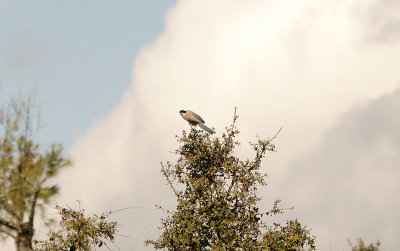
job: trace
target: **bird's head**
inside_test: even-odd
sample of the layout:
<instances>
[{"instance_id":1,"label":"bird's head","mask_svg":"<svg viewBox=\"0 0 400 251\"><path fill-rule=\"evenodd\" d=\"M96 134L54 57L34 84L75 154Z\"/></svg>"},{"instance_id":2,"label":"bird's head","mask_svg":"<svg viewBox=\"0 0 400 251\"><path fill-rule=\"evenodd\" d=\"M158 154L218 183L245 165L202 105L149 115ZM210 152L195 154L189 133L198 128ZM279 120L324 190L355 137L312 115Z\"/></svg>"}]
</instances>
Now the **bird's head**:
<instances>
[{"instance_id":1,"label":"bird's head","mask_svg":"<svg viewBox=\"0 0 400 251\"><path fill-rule=\"evenodd\" d=\"M182 117L186 114L186 111L184 110L180 110L179 112Z\"/></svg>"}]
</instances>

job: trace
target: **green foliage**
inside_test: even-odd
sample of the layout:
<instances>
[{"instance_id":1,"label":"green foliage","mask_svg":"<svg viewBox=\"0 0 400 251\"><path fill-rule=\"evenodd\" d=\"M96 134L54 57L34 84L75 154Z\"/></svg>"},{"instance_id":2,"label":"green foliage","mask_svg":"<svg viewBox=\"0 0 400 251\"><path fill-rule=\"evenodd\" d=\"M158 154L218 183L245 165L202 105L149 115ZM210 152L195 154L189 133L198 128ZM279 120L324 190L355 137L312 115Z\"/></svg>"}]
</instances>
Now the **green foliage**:
<instances>
[{"instance_id":1,"label":"green foliage","mask_svg":"<svg viewBox=\"0 0 400 251\"><path fill-rule=\"evenodd\" d=\"M267 226L267 232L263 236L262 245L263 249L270 250L291 250L294 248L301 248L307 243L311 249L315 249L315 242L314 238L310 237L310 232L302 227L298 220L290 220L286 222L286 225L282 226L281 224L275 223L271 226Z\"/></svg>"},{"instance_id":2,"label":"green foliage","mask_svg":"<svg viewBox=\"0 0 400 251\"><path fill-rule=\"evenodd\" d=\"M233 154L239 143L235 138L239 132L234 125L237 118L235 113L232 126L226 129L221 138L210 138L210 135L194 128L188 134L184 131L182 137L178 137L178 142L182 145L175 151L179 158L175 164L168 162L162 165L162 172L177 198L177 207L175 211L166 210L168 214L167 218L162 220L161 227L162 233L158 240L147 240L145 244L152 245L157 249L180 250L272 250L287 250L293 248L302 248L307 246L311 249L315 249L314 237L296 221L288 221L284 227L278 224L269 226L262 221L263 216L272 216L283 212L279 205L279 201L275 201L274 206L271 210L262 212L256 205L262 199L256 194L260 185L267 185L265 180L266 174L259 172L262 159L268 151L274 151L275 147L271 142L276 136L271 139L264 140L258 139L257 143L251 145L255 153L254 159L241 160Z\"/></svg>"},{"instance_id":3,"label":"green foliage","mask_svg":"<svg viewBox=\"0 0 400 251\"><path fill-rule=\"evenodd\" d=\"M15 99L7 106L0 108L0 238L4 239L8 237L14 238L17 246L17 250L31 250L31 243L33 235L33 224L37 208L44 210L44 207L59 190L58 186L47 184L47 181L57 175L61 169L70 165L70 162L62 157L62 145L53 144L48 151L41 152L38 144L34 142L32 135L33 131L33 126L36 121L34 112L36 107L34 100L31 95L26 98Z\"/></svg>"},{"instance_id":4,"label":"green foliage","mask_svg":"<svg viewBox=\"0 0 400 251\"><path fill-rule=\"evenodd\" d=\"M367 247L363 240L364 239L360 238L358 240L357 238L357 243L354 247L353 245L349 239L347 240L349 245L350 246L352 251L378 251L381 249L379 248L381 244L379 240L374 243L370 243Z\"/></svg>"},{"instance_id":5,"label":"green foliage","mask_svg":"<svg viewBox=\"0 0 400 251\"><path fill-rule=\"evenodd\" d=\"M91 248L107 246L107 241L113 242L117 227L117 223L112 221L106 220L112 212L103 213L99 216L95 215L87 216L84 213L85 209L81 209L80 204L78 210L74 210L70 208L62 208L56 205L56 208L61 218L60 225L59 223L60 228L56 231L50 231L48 240L44 241L36 241L36 250L80 250L84 251L91 250Z\"/></svg>"}]
</instances>

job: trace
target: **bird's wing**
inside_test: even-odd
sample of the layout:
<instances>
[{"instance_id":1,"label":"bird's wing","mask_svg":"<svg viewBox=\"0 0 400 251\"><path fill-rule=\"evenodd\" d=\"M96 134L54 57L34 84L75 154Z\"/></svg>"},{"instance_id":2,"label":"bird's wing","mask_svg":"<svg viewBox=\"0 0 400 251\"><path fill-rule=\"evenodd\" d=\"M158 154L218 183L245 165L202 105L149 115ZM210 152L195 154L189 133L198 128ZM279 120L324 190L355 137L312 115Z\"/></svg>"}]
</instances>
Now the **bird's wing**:
<instances>
[{"instance_id":1,"label":"bird's wing","mask_svg":"<svg viewBox=\"0 0 400 251\"><path fill-rule=\"evenodd\" d=\"M194 114L197 120L198 119L201 123L205 123L205 121L199 116L200 115Z\"/></svg>"},{"instance_id":2,"label":"bird's wing","mask_svg":"<svg viewBox=\"0 0 400 251\"><path fill-rule=\"evenodd\" d=\"M187 120L187 121L195 124L195 125L203 123L201 121L196 118L188 117L186 117L185 120Z\"/></svg>"},{"instance_id":3,"label":"bird's wing","mask_svg":"<svg viewBox=\"0 0 400 251\"><path fill-rule=\"evenodd\" d=\"M199 127L208 132L212 134L216 133L205 125L206 124L200 123L202 124L198 124Z\"/></svg>"},{"instance_id":4,"label":"bird's wing","mask_svg":"<svg viewBox=\"0 0 400 251\"><path fill-rule=\"evenodd\" d=\"M186 116L184 116L187 121L198 124L200 123L204 123L204 120L199 116L193 112L188 110L188 112L187 110L185 115Z\"/></svg>"}]
</instances>

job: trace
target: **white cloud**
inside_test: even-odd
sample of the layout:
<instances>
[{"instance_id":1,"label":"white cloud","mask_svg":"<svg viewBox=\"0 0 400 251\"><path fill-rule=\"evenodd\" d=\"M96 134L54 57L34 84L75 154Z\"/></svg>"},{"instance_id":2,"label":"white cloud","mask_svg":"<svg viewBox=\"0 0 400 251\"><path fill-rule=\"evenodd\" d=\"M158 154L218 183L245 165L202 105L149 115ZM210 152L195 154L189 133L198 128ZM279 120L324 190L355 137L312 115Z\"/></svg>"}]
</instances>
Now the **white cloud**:
<instances>
[{"instance_id":1,"label":"white cloud","mask_svg":"<svg viewBox=\"0 0 400 251\"><path fill-rule=\"evenodd\" d=\"M281 180L280 185L286 199L294 203L299 210L295 210L294 214L302 217L319 236L322 250L328 249L330 241L334 250L341 250L347 236L355 240L361 236L370 241L380 239L388 250L393 250L400 245L399 238L400 230L395 222L400 220L400 202L396 199L400 194L400 185L398 181L400 176L399 159L400 134L398 130L400 123L399 117L394 115L400 113L400 88L399 90L361 107L355 108L342 117L337 125L325 133L317 150L309 155L301 156L292 163L291 172Z\"/></svg>"},{"instance_id":2,"label":"white cloud","mask_svg":"<svg viewBox=\"0 0 400 251\"><path fill-rule=\"evenodd\" d=\"M354 13L354 1L288 1L189 0L180 2L167 14L165 31L156 41L142 49L134 64L132 85L126 92L120 104L107 116L99 120L75 143L70 152L76 166L62 177L62 201L70 203L75 199L82 199L85 206L93 210L105 210L133 206L140 206L145 208L124 212L123 233L133 237L119 240L121 249L129 250L138 238L136 249L142 249L143 238L155 237L160 215L154 208L153 204L173 205L172 195L159 172L159 162L176 158L170 153L176 146L174 135L189 127L177 114L180 109L191 109L200 114L219 133L231 122L234 106L238 107L242 143L247 142L258 134L262 137L271 136L281 125L285 128L277 142L279 151L268 161L271 186L264 190L278 196L297 192L296 187L286 186L287 191L279 191L280 185L294 168L293 162L304 154L312 154L318 147L324 132L336 122L338 117L356 104L392 91L398 86L400 75L398 71L400 44L392 42L384 46L375 43L366 36L363 28L369 17ZM315 233L322 245L329 241L326 236L338 236L343 233L337 228L329 228L331 222L317 221ZM335 205L332 211L319 212L322 219L325 214L347 217L340 205ZM318 189L309 195L298 194L304 199L322 196ZM303 203L297 210L305 213L308 205ZM355 180L360 187L365 186L354 172ZM390 154L390 146L382 142L383 149ZM362 230L363 226L355 225L353 231ZM368 176L379 175L371 169ZM332 181L328 186L335 186L336 181ZM316 180L320 173L314 173Z\"/></svg>"}]
</instances>

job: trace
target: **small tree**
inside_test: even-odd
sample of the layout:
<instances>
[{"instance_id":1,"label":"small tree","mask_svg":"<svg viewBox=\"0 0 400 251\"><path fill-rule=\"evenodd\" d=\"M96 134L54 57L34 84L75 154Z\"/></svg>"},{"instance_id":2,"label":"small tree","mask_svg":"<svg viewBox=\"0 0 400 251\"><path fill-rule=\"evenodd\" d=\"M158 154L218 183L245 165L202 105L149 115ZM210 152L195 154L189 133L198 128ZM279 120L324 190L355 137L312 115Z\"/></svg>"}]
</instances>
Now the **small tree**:
<instances>
[{"instance_id":1,"label":"small tree","mask_svg":"<svg viewBox=\"0 0 400 251\"><path fill-rule=\"evenodd\" d=\"M50 202L50 198L57 194L59 189L57 185L49 185L47 181L57 175L61 169L69 165L71 163L62 157L62 145L53 144L49 150L41 153L38 145L33 141L32 132L34 123L38 121L34 118L36 106L34 98L31 95L25 98L22 97L16 98L7 106L0 108L0 210L0 238L5 239L8 237L14 238L17 251L32 250L32 240L34 233L34 219L36 215L36 209L39 208L44 210L44 206Z\"/></svg>"},{"instance_id":2,"label":"small tree","mask_svg":"<svg viewBox=\"0 0 400 251\"><path fill-rule=\"evenodd\" d=\"M349 239L347 239L348 243L351 248L352 251L378 251L380 250L380 246L381 244L379 240L374 243L371 243L367 246L362 238L358 238L360 239L357 239L357 244L355 245L353 245Z\"/></svg>"},{"instance_id":3,"label":"small tree","mask_svg":"<svg viewBox=\"0 0 400 251\"><path fill-rule=\"evenodd\" d=\"M152 245L157 249L180 250L245 250L287 250L295 248L302 248L307 246L311 249L315 249L314 238L298 221L288 221L286 225L274 224L270 227L262 220L263 216L272 216L283 212L279 205L279 200L275 202L272 210L261 212L256 203L262 199L257 195L258 185L266 185L265 179L266 175L260 172L261 161L267 151L274 151L275 147L271 142L276 136L270 139L264 140L259 139L256 144L251 144L255 152L255 157L251 160L241 160L234 155L235 147L239 145L235 138L239 132L235 127L235 122L237 118L235 110L233 123L220 138L211 138L208 134L193 128L188 135L184 130L182 137L178 137L178 141L182 145L175 151L179 158L176 164L169 162L162 164L162 172L177 199L177 207L175 211L166 210L168 217L162 220L162 233L158 240L147 240L146 243Z\"/></svg>"},{"instance_id":4,"label":"small tree","mask_svg":"<svg viewBox=\"0 0 400 251\"><path fill-rule=\"evenodd\" d=\"M79 203L78 210L56 206L57 209L61 218L60 227L57 231L50 231L48 240L44 241L37 241L36 246L37 250L43 250L47 251L54 250L64 250L75 251L73 250L86 251L91 250L91 248L107 246L107 241L113 242L117 227L117 223L113 221L108 221L108 216L113 212L103 213L99 216L95 215L87 216L84 213L85 210L81 208Z\"/></svg>"}]
</instances>

